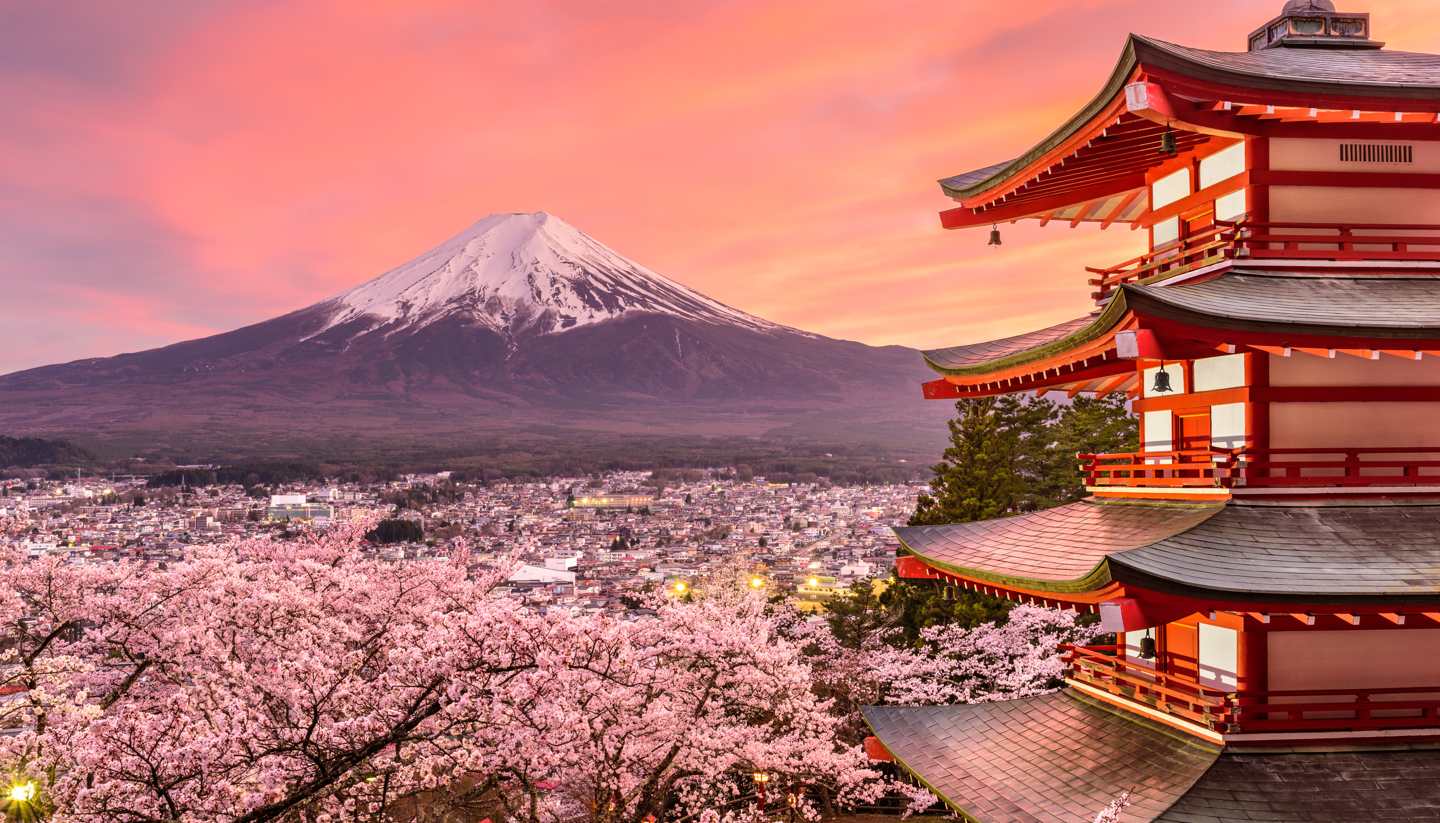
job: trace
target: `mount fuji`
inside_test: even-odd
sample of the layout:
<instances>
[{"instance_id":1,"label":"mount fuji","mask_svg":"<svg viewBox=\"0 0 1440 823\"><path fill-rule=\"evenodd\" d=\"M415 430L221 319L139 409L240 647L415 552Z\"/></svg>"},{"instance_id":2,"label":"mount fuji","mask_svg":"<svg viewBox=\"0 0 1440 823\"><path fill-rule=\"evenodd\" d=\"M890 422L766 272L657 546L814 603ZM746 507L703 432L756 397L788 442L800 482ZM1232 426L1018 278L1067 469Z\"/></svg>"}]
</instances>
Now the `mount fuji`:
<instances>
[{"instance_id":1,"label":"mount fuji","mask_svg":"<svg viewBox=\"0 0 1440 823\"><path fill-rule=\"evenodd\" d=\"M831 435L861 428L880 438L913 436L917 425L932 437L942 416L920 399L917 383L927 374L914 350L837 340L781 325L725 305L620 255L562 220L543 213L490 215L412 261L327 300L242 329L146 351L43 367L0 376L0 432L60 434L86 442L153 437L205 449L217 443L424 439L431 433L483 436L544 426L641 434Z\"/></svg>"}]
</instances>

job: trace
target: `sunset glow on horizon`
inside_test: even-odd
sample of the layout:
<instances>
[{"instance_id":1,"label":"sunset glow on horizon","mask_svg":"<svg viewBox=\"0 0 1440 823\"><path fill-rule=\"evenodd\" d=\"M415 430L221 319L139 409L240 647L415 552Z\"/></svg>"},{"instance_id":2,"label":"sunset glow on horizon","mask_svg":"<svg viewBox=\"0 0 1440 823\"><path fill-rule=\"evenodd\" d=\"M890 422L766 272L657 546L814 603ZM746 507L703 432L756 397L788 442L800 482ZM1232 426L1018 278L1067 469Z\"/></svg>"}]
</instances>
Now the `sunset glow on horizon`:
<instances>
[{"instance_id":1,"label":"sunset glow on horizon","mask_svg":"<svg viewBox=\"0 0 1440 823\"><path fill-rule=\"evenodd\" d=\"M159 346L265 320L329 297L407 261L491 212L548 211L637 262L744 311L821 334L871 343L932 347L1012 335L1077 316L1088 309L1085 266L1118 262L1141 249L1139 232L1005 225L1003 248L987 248L985 230L944 232L936 214L949 206L934 180L1016 156L1058 126L1100 89L1131 31L1200 47L1240 51L1248 32L1277 13L1284 2L934 2L712 0L479 4L415 0L364 4L334 2L135 4L0 4L0 93L9 126L0 131L0 317L0 372ZM1397 50L1440 51L1440 1L1346 0L1341 8L1372 13L1375 36Z\"/></svg>"}]
</instances>

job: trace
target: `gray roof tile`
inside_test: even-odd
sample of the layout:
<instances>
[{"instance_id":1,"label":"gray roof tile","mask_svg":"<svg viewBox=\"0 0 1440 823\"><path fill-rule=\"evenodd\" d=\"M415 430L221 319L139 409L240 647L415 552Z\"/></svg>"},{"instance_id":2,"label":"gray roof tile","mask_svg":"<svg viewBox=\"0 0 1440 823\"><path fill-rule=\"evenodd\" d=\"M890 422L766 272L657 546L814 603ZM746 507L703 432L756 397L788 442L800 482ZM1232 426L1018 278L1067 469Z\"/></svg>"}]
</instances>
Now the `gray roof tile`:
<instances>
[{"instance_id":1,"label":"gray roof tile","mask_svg":"<svg viewBox=\"0 0 1440 823\"><path fill-rule=\"evenodd\" d=\"M1087 821L1123 791L1131 790L1134 801L1123 819L1148 822L1169 807L1204 773L1218 755L1218 749L1145 722L1131 719L1066 693L1056 693L1035 698L973 705L918 707L866 707L865 717L881 741L902 765L916 773L953 807L983 821Z\"/></svg>"},{"instance_id":2,"label":"gray roof tile","mask_svg":"<svg viewBox=\"0 0 1440 823\"><path fill-rule=\"evenodd\" d=\"M1222 506L1100 502L1088 500L1014 517L952 525L907 527L894 530L905 548L926 561L957 571L975 572L987 577L1025 580L1041 584L1079 581L1093 573L1109 554L1144 546L1185 531L1221 511Z\"/></svg>"},{"instance_id":3,"label":"gray roof tile","mask_svg":"<svg viewBox=\"0 0 1440 823\"><path fill-rule=\"evenodd\" d=\"M1352 596L1440 596L1440 505L1271 506L1233 504L1188 531L1109 556L1112 574L1123 581L1128 570L1194 588L1248 594Z\"/></svg>"},{"instance_id":4,"label":"gray roof tile","mask_svg":"<svg viewBox=\"0 0 1440 823\"><path fill-rule=\"evenodd\" d=\"M1139 311L1169 310L1214 318L1308 332L1333 331L1356 336L1405 337L1431 337L1440 329L1440 279L1433 276L1317 276L1294 273L1247 271L1239 267L1217 278L1172 286L1128 284L1124 287L1128 305Z\"/></svg>"},{"instance_id":5,"label":"gray roof tile","mask_svg":"<svg viewBox=\"0 0 1440 823\"><path fill-rule=\"evenodd\" d=\"M1155 819L1161 823L1238 823L1242 821L1282 821L1289 823L1377 820L1440 821L1440 754L1440 750L1394 750L1321 753L1253 754L1225 752L1175 805Z\"/></svg>"}]
</instances>

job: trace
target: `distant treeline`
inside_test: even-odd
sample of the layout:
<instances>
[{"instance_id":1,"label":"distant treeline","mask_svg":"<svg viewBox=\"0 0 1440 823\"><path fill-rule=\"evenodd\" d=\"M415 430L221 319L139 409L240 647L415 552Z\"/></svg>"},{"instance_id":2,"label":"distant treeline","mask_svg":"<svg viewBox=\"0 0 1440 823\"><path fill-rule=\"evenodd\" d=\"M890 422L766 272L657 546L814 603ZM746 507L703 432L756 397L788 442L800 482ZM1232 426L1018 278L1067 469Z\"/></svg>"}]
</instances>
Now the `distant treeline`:
<instances>
[{"instance_id":1,"label":"distant treeline","mask_svg":"<svg viewBox=\"0 0 1440 823\"><path fill-rule=\"evenodd\" d=\"M86 450L66 440L50 440L32 437L13 437L0 435L0 468L28 468L51 465L88 466L95 462L95 456Z\"/></svg>"},{"instance_id":2,"label":"distant treeline","mask_svg":"<svg viewBox=\"0 0 1440 823\"><path fill-rule=\"evenodd\" d=\"M216 467L211 469L195 468L177 468L152 476L148 481L149 487L202 486L220 485L269 486L323 480L326 476L317 464L298 462L280 462L276 463L246 463Z\"/></svg>"}]
</instances>

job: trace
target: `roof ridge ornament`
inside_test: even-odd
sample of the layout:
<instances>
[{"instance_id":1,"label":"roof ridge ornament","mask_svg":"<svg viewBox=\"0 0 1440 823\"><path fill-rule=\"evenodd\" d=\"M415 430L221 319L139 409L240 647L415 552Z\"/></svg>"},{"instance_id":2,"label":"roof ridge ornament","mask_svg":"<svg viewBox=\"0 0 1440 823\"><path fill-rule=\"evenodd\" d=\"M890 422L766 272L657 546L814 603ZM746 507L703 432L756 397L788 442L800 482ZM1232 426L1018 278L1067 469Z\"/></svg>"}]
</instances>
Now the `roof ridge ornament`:
<instances>
[{"instance_id":1,"label":"roof ridge ornament","mask_svg":"<svg viewBox=\"0 0 1440 823\"><path fill-rule=\"evenodd\" d=\"M1333 3L1328 0L1289 0L1278 16L1250 34L1247 48L1252 52L1281 47L1344 49L1381 49L1384 44L1370 39L1370 17L1368 13L1337 12Z\"/></svg>"}]
</instances>

